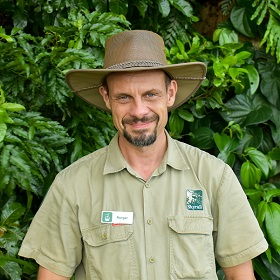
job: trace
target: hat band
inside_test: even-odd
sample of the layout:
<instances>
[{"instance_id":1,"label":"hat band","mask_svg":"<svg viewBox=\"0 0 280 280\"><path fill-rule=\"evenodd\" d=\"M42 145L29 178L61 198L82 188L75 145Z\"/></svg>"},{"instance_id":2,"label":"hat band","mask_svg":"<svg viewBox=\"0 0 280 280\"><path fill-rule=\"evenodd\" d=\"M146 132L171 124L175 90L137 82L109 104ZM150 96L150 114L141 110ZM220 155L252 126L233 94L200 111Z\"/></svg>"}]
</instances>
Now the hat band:
<instances>
[{"instance_id":1,"label":"hat band","mask_svg":"<svg viewBox=\"0 0 280 280\"><path fill-rule=\"evenodd\" d=\"M130 61L117 64L111 66L105 69L123 69L137 67L156 67L165 66L165 64L159 62L153 61L142 60L140 61Z\"/></svg>"}]
</instances>

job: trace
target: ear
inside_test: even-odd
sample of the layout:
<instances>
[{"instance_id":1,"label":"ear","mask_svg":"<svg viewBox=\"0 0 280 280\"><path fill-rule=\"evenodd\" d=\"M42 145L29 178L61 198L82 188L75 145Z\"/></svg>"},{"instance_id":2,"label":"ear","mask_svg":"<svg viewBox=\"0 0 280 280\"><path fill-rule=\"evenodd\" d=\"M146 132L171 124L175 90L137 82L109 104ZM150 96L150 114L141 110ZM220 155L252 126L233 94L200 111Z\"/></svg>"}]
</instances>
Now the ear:
<instances>
[{"instance_id":1,"label":"ear","mask_svg":"<svg viewBox=\"0 0 280 280\"><path fill-rule=\"evenodd\" d=\"M99 92L102 96L107 108L110 110L111 110L111 107L109 97L108 89L102 85L102 86L99 87Z\"/></svg>"},{"instance_id":2,"label":"ear","mask_svg":"<svg viewBox=\"0 0 280 280\"><path fill-rule=\"evenodd\" d=\"M178 86L176 81L175 80L171 80L169 87L168 85L167 94L167 98L168 98L167 102L167 106L170 107L174 104L176 96Z\"/></svg>"}]
</instances>

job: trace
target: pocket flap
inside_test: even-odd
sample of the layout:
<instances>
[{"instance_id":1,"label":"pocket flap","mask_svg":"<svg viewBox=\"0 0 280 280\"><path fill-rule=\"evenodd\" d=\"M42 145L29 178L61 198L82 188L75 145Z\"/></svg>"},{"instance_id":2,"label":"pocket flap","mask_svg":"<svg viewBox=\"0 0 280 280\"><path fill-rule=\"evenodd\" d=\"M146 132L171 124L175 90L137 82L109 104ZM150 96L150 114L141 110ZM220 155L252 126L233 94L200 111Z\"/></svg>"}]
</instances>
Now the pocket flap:
<instances>
[{"instance_id":1,"label":"pocket flap","mask_svg":"<svg viewBox=\"0 0 280 280\"><path fill-rule=\"evenodd\" d=\"M91 246L100 246L109 243L121 241L126 240L133 234L133 229L132 225L123 225L113 226L110 224L105 224L103 225L99 225L95 227L87 229L82 231L82 237L85 242L86 242Z\"/></svg>"},{"instance_id":2,"label":"pocket flap","mask_svg":"<svg viewBox=\"0 0 280 280\"><path fill-rule=\"evenodd\" d=\"M178 233L185 234L191 233L198 234L204 234L209 235L212 233L213 229L213 219L210 217L195 217L175 216L171 216L173 217L168 217L168 221L169 227L173 230Z\"/></svg>"}]
</instances>

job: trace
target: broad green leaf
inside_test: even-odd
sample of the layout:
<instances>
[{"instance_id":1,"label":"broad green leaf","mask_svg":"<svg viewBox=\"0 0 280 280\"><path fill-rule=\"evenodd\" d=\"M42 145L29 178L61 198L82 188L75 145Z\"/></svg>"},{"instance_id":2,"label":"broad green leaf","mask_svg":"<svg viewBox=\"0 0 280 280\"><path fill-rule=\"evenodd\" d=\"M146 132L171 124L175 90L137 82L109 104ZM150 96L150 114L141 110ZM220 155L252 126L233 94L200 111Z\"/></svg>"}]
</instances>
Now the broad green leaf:
<instances>
[{"instance_id":1,"label":"broad green leaf","mask_svg":"<svg viewBox=\"0 0 280 280\"><path fill-rule=\"evenodd\" d=\"M254 94L257 90L259 85L260 79L259 74L255 67L251 65L246 65L241 67L247 70L248 80L249 78L250 90L250 94Z\"/></svg>"},{"instance_id":2,"label":"broad green leaf","mask_svg":"<svg viewBox=\"0 0 280 280\"><path fill-rule=\"evenodd\" d=\"M214 139L215 143L220 151L224 151L225 150L229 152L231 152L235 150L238 145L238 141L236 139L232 138L229 136L225 134L221 134L215 133L214 135Z\"/></svg>"},{"instance_id":3,"label":"broad green leaf","mask_svg":"<svg viewBox=\"0 0 280 280\"><path fill-rule=\"evenodd\" d=\"M182 133L184 126L184 120L180 117L179 116L176 110L174 111L172 111L168 121L168 124L171 132L176 135L180 135Z\"/></svg>"},{"instance_id":4,"label":"broad green leaf","mask_svg":"<svg viewBox=\"0 0 280 280\"><path fill-rule=\"evenodd\" d=\"M110 11L117 14L121 14L126 15L127 13L128 7L128 3L127 1L119 0L109 0L109 5Z\"/></svg>"},{"instance_id":5,"label":"broad green leaf","mask_svg":"<svg viewBox=\"0 0 280 280\"><path fill-rule=\"evenodd\" d=\"M13 122L13 121L9 116L5 109L1 108L0 109L0 123L8 123L12 124Z\"/></svg>"},{"instance_id":6,"label":"broad green leaf","mask_svg":"<svg viewBox=\"0 0 280 280\"><path fill-rule=\"evenodd\" d=\"M246 129L242 132L244 133L242 138L240 139L239 144L238 151L241 153L243 153L245 149L249 147L253 147L257 149L261 146L264 141L264 133L262 129L262 128L255 126L249 126L251 127L246 127Z\"/></svg>"},{"instance_id":7,"label":"broad green leaf","mask_svg":"<svg viewBox=\"0 0 280 280\"><path fill-rule=\"evenodd\" d=\"M269 274L267 269L263 263L263 262L258 259L259 258L254 258L252 261L254 270L255 270L260 277L262 277L259 279L266 280L272 280Z\"/></svg>"},{"instance_id":8,"label":"broad green leaf","mask_svg":"<svg viewBox=\"0 0 280 280\"><path fill-rule=\"evenodd\" d=\"M28 22L26 16L25 11L23 10L17 9L14 14L13 19L14 28L15 27L22 29L26 27Z\"/></svg>"},{"instance_id":9,"label":"broad green leaf","mask_svg":"<svg viewBox=\"0 0 280 280\"><path fill-rule=\"evenodd\" d=\"M16 222L19 218L19 217L23 215L25 211L25 209L21 204L16 202L11 202L13 203L7 203L2 210L1 217L1 224L4 225L11 225Z\"/></svg>"},{"instance_id":10,"label":"broad green leaf","mask_svg":"<svg viewBox=\"0 0 280 280\"><path fill-rule=\"evenodd\" d=\"M9 111L16 112L20 111L25 110L25 107L19 104L13 103L9 103L7 102L5 103L1 105L0 104L0 108L4 109Z\"/></svg>"},{"instance_id":11,"label":"broad green leaf","mask_svg":"<svg viewBox=\"0 0 280 280\"><path fill-rule=\"evenodd\" d=\"M137 8L143 18L145 17L145 14L147 10L148 6L147 1L143 0L137 0L139 1L135 1L134 4Z\"/></svg>"},{"instance_id":12,"label":"broad green leaf","mask_svg":"<svg viewBox=\"0 0 280 280\"><path fill-rule=\"evenodd\" d=\"M245 189L244 191L247 196L257 196L255 195L261 196L263 195L263 191L256 189Z\"/></svg>"},{"instance_id":13,"label":"broad green leaf","mask_svg":"<svg viewBox=\"0 0 280 280\"><path fill-rule=\"evenodd\" d=\"M251 147L254 147L261 151L269 156L268 152L269 153L275 146L275 142L274 142L272 137L271 132L270 130L263 130L263 132L262 143L261 141L259 147L255 146L256 145L251 145ZM275 160L276 159L272 159L270 156L271 160ZM262 129L260 126L259 129Z\"/></svg>"},{"instance_id":14,"label":"broad green leaf","mask_svg":"<svg viewBox=\"0 0 280 280\"><path fill-rule=\"evenodd\" d=\"M271 258L270 260L269 260L264 253L262 256L262 258L263 262L267 268L267 270L273 273L277 278L273 278L276 279L280 279L280 255L278 254L274 251L272 251Z\"/></svg>"},{"instance_id":15,"label":"broad green leaf","mask_svg":"<svg viewBox=\"0 0 280 280\"><path fill-rule=\"evenodd\" d=\"M272 107L272 116L271 121L274 123L272 124L269 123L269 125L271 132L272 137L275 143L279 146L280 146L280 128L279 130L280 124L280 110L274 107Z\"/></svg>"},{"instance_id":16,"label":"broad green leaf","mask_svg":"<svg viewBox=\"0 0 280 280\"><path fill-rule=\"evenodd\" d=\"M217 157L225 162L231 166L233 166L233 165L235 161L235 157L234 153L233 153L239 144L239 143L236 138L231 138L231 137L225 134L221 134L215 133L214 136L214 140L220 152Z\"/></svg>"},{"instance_id":17,"label":"broad green leaf","mask_svg":"<svg viewBox=\"0 0 280 280\"><path fill-rule=\"evenodd\" d=\"M157 1L158 3L159 10L162 15L163 18L168 16L170 12L170 5L168 0L159 0Z\"/></svg>"},{"instance_id":18,"label":"broad green leaf","mask_svg":"<svg viewBox=\"0 0 280 280\"><path fill-rule=\"evenodd\" d=\"M268 202L270 202L271 199L275 197L279 197L280 199L280 189L270 189L272 190L268 190L265 194L265 200Z\"/></svg>"},{"instance_id":19,"label":"broad green leaf","mask_svg":"<svg viewBox=\"0 0 280 280\"><path fill-rule=\"evenodd\" d=\"M10 151L15 147L12 145L5 145L2 150L0 159L1 159L0 166L1 169L2 167L5 171L7 168L9 163L10 155Z\"/></svg>"},{"instance_id":20,"label":"broad green leaf","mask_svg":"<svg viewBox=\"0 0 280 280\"><path fill-rule=\"evenodd\" d=\"M33 125L29 127L28 135L28 139L31 140L34 138L35 131L35 127Z\"/></svg>"},{"instance_id":21,"label":"broad green leaf","mask_svg":"<svg viewBox=\"0 0 280 280\"><path fill-rule=\"evenodd\" d=\"M240 172L241 180L242 183L245 188L252 188L257 184L260 182L262 174L261 170L256 167L253 163L247 161L242 164Z\"/></svg>"},{"instance_id":22,"label":"broad green leaf","mask_svg":"<svg viewBox=\"0 0 280 280\"><path fill-rule=\"evenodd\" d=\"M21 152L16 149L15 149L11 151L10 162L10 163L14 165L22 171L28 174L31 174L31 167L30 160L27 155L23 152L21 150Z\"/></svg>"},{"instance_id":23,"label":"broad green leaf","mask_svg":"<svg viewBox=\"0 0 280 280\"><path fill-rule=\"evenodd\" d=\"M80 136L81 135L77 135L75 138L75 140L73 144L74 146L73 152L71 154L71 163L75 161L83 156L83 149L82 140Z\"/></svg>"},{"instance_id":24,"label":"broad green leaf","mask_svg":"<svg viewBox=\"0 0 280 280\"><path fill-rule=\"evenodd\" d=\"M28 135L28 131L27 133L26 129L20 127L16 127L16 126L11 129L12 133L25 139L29 139Z\"/></svg>"},{"instance_id":25,"label":"broad green leaf","mask_svg":"<svg viewBox=\"0 0 280 280\"><path fill-rule=\"evenodd\" d=\"M176 43L179 48L179 50L181 54L185 53L185 49L184 45L180 40L176 40Z\"/></svg>"},{"instance_id":26,"label":"broad green leaf","mask_svg":"<svg viewBox=\"0 0 280 280\"><path fill-rule=\"evenodd\" d=\"M219 34L215 34L216 38L218 35L219 44L222 46L226 44L237 43L238 43L238 37L237 33L233 30L228 29L226 28L222 28L220 33Z\"/></svg>"},{"instance_id":27,"label":"broad green leaf","mask_svg":"<svg viewBox=\"0 0 280 280\"><path fill-rule=\"evenodd\" d=\"M247 70L246 70L242 68L236 68L230 67L228 71L231 78L234 80L239 76L245 73L247 74Z\"/></svg>"},{"instance_id":28,"label":"broad green leaf","mask_svg":"<svg viewBox=\"0 0 280 280\"><path fill-rule=\"evenodd\" d=\"M260 85L261 92L265 95L267 99L270 103L275 105L276 107L280 108L280 78L279 80L280 74L280 66L276 66L272 70L262 73L261 76L262 77Z\"/></svg>"},{"instance_id":29,"label":"broad green leaf","mask_svg":"<svg viewBox=\"0 0 280 280\"><path fill-rule=\"evenodd\" d=\"M223 29L222 28L218 28L214 31L213 36L213 42L217 42L219 39L221 33Z\"/></svg>"},{"instance_id":30,"label":"broad green leaf","mask_svg":"<svg viewBox=\"0 0 280 280\"><path fill-rule=\"evenodd\" d=\"M237 63L241 63L242 64L244 63L244 59L246 59L250 57L251 55L252 57L252 53L247 51L242 51L238 53L234 56L237 58Z\"/></svg>"},{"instance_id":31,"label":"broad green leaf","mask_svg":"<svg viewBox=\"0 0 280 280\"><path fill-rule=\"evenodd\" d=\"M224 119L228 122L233 121L239 124L248 126L249 125L261 123L265 122L272 117L272 110L262 96L258 94L254 94L253 96L237 95L228 101L225 105L227 111L220 113Z\"/></svg>"},{"instance_id":32,"label":"broad green leaf","mask_svg":"<svg viewBox=\"0 0 280 280\"><path fill-rule=\"evenodd\" d=\"M222 269L221 268L217 271L216 275L217 273L218 280L226 280L225 274L224 273Z\"/></svg>"},{"instance_id":33,"label":"broad green leaf","mask_svg":"<svg viewBox=\"0 0 280 280\"><path fill-rule=\"evenodd\" d=\"M195 146L201 149L209 149L213 148L214 144L213 138L214 134L213 130L208 127L201 127L197 129L188 134L190 137L190 144Z\"/></svg>"},{"instance_id":34,"label":"broad green leaf","mask_svg":"<svg viewBox=\"0 0 280 280\"><path fill-rule=\"evenodd\" d=\"M264 106L262 107L264 108L257 108L250 112L247 116L243 125L246 126L252 125L256 125L260 123L263 123L270 119L272 115L272 111L270 107Z\"/></svg>"},{"instance_id":35,"label":"broad green leaf","mask_svg":"<svg viewBox=\"0 0 280 280\"><path fill-rule=\"evenodd\" d=\"M274 202L270 202L272 203L269 203L267 208L265 221L268 237L272 245L276 251L280 254L280 237L279 233L280 225L280 205Z\"/></svg>"},{"instance_id":36,"label":"broad green leaf","mask_svg":"<svg viewBox=\"0 0 280 280\"><path fill-rule=\"evenodd\" d=\"M239 1L239 3L231 9L230 19L235 29L237 30L244 35L252 38L256 36L256 33L255 26L251 20L251 17L254 12L254 11L251 6L251 1L249 0L244 0L243 2Z\"/></svg>"},{"instance_id":37,"label":"broad green leaf","mask_svg":"<svg viewBox=\"0 0 280 280\"><path fill-rule=\"evenodd\" d=\"M7 125L4 123L0 123L0 141L1 143L4 139L6 134L7 129Z\"/></svg>"},{"instance_id":38,"label":"broad green leaf","mask_svg":"<svg viewBox=\"0 0 280 280\"><path fill-rule=\"evenodd\" d=\"M7 42L12 43L14 40L11 36L1 33L0 34L0 38L5 39Z\"/></svg>"},{"instance_id":39,"label":"broad green leaf","mask_svg":"<svg viewBox=\"0 0 280 280\"><path fill-rule=\"evenodd\" d=\"M22 271L18 263L13 262L9 261L2 262L1 257L0 255L0 271L4 272L4 274L8 276L10 279L17 280L21 280L21 277Z\"/></svg>"},{"instance_id":40,"label":"broad green leaf","mask_svg":"<svg viewBox=\"0 0 280 280\"><path fill-rule=\"evenodd\" d=\"M193 114L192 114L188 111L187 110L183 110L179 108L178 111L178 115L184 120L188 122L192 122L194 121L194 117Z\"/></svg>"},{"instance_id":41,"label":"broad green leaf","mask_svg":"<svg viewBox=\"0 0 280 280\"><path fill-rule=\"evenodd\" d=\"M193 13L193 9L189 2L188 2L184 0L173 0L172 3L173 6L181 12L187 17L192 17Z\"/></svg>"},{"instance_id":42,"label":"broad green leaf","mask_svg":"<svg viewBox=\"0 0 280 280\"><path fill-rule=\"evenodd\" d=\"M262 201L258 204L256 216L259 223L262 228L262 226L266 216L267 207L267 203L266 201Z\"/></svg>"},{"instance_id":43,"label":"broad green leaf","mask_svg":"<svg viewBox=\"0 0 280 280\"><path fill-rule=\"evenodd\" d=\"M268 161L266 156L261 152L253 148L249 148L245 150L245 153L247 153L252 161L254 162L257 167L261 170L263 174L267 177L269 172L270 166L270 165L269 161Z\"/></svg>"},{"instance_id":44,"label":"broad green leaf","mask_svg":"<svg viewBox=\"0 0 280 280\"><path fill-rule=\"evenodd\" d=\"M278 160L279 162L280 158L280 148L274 147L276 148L272 148L274 149L267 154L271 157L272 160Z\"/></svg>"}]
</instances>

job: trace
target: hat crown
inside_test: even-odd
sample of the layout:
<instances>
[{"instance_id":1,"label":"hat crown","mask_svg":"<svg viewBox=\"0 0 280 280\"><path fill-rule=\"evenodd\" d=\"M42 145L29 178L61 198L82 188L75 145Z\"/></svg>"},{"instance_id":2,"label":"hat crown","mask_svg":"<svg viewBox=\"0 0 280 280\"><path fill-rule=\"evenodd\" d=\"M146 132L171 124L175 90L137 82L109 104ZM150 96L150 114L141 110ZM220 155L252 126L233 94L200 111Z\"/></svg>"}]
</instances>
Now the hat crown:
<instances>
[{"instance_id":1,"label":"hat crown","mask_svg":"<svg viewBox=\"0 0 280 280\"><path fill-rule=\"evenodd\" d=\"M165 48L163 40L160 36L152 32L143 30L132 30L122 32L111 37L106 41L105 46L104 68L115 69L120 69L138 67L145 67L162 66L167 64L166 59Z\"/></svg>"}]
</instances>

